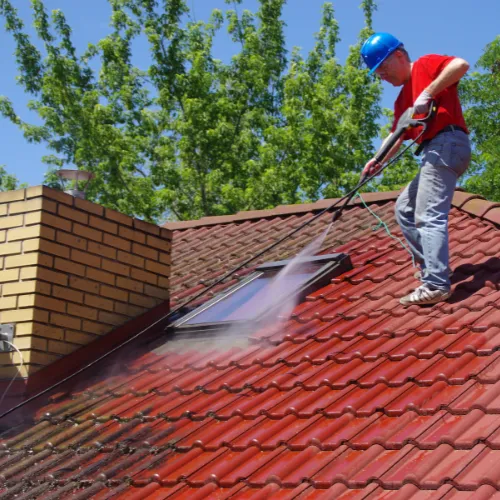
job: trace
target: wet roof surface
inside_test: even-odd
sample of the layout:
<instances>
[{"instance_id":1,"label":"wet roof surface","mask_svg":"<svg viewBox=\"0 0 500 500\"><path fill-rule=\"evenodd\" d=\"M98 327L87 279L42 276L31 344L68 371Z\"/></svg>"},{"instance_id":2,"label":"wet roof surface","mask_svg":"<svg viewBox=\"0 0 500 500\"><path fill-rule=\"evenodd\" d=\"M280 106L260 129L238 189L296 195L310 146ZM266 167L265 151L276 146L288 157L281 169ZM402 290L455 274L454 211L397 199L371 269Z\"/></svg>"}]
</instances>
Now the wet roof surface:
<instances>
[{"instance_id":1,"label":"wet roof surface","mask_svg":"<svg viewBox=\"0 0 500 500\"><path fill-rule=\"evenodd\" d=\"M355 268L309 296L295 308L292 318L282 326L253 332L251 338L174 339L158 331L158 338L121 357L105 373L89 375L52 395L29 421L0 435L0 494L20 498L209 498L276 499L357 498L486 498L500 496L500 385L500 290L500 234L494 224L453 207L450 217L450 239L454 294L448 302L430 307L402 308L397 300L418 284L407 252L381 228L367 210L357 205L349 209L325 240L321 253L348 252ZM181 303L226 271L311 217L309 212L180 229L174 233L172 303ZM326 215L258 262L280 260L294 255L325 228L331 217ZM395 236L401 236L393 220L393 201L370 205L387 222Z\"/></svg>"}]
</instances>

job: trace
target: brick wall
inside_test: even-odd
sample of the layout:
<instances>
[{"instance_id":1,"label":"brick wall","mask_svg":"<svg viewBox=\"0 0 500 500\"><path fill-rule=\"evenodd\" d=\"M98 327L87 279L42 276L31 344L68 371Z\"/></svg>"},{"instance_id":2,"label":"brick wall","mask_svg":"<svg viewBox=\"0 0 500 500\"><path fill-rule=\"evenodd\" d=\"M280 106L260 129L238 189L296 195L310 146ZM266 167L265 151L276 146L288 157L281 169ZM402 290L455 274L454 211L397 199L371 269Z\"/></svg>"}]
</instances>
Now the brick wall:
<instances>
[{"instance_id":1,"label":"brick wall","mask_svg":"<svg viewBox=\"0 0 500 500\"><path fill-rule=\"evenodd\" d=\"M52 189L40 186L0 194L0 324L15 323L14 343L22 352L25 365L21 371L19 353L0 353L0 379L17 375L26 377L46 365L96 339L132 318L168 299L171 231L141 221Z\"/></svg>"}]
</instances>

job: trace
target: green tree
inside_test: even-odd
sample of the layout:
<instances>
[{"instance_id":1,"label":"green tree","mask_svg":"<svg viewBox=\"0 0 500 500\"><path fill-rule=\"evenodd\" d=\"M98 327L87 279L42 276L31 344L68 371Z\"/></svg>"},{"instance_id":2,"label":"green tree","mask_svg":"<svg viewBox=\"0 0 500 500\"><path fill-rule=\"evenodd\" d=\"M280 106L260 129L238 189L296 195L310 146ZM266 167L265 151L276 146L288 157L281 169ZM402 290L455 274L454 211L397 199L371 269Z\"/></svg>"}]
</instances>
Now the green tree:
<instances>
[{"instance_id":1,"label":"green tree","mask_svg":"<svg viewBox=\"0 0 500 500\"><path fill-rule=\"evenodd\" d=\"M494 41L487 45L482 56L477 63L478 70L464 80L461 90L462 101L466 107L465 116L467 124L470 129L473 142L473 155L470 170L464 181L464 187L469 191L481 194L491 200L500 201L500 137L498 133L500 125L500 35Z\"/></svg>"},{"instance_id":2,"label":"green tree","mask_svg":"<svg viewBox=\"0 0 500 500\"><path fill-rule=\"evenodd\" d=\"M14 190L19 187L19 183L16 177L12 174L8 174L4 167L0 165L0 191L5 191Z\"/></svg>"},{"instance_id":3,"label":"green tree","mask_svg":"<svg viewBox=\"0 0 500 500\"><path fill-rule=\"evenodd\" d=\"M379 104L381 89L380 82L370 76L362 66L360 54L361 43L372 33L371 19L375 6L374 1L363 1L362 6L365 16L365 27L360 33L358 43L351 47L345 64L341 65L336 58L336 48L340 40L338 27L331 4L324 4L321 27L316 37L316 45L305 60L296 48L292 54L289 74L284 77L284 90L280 126L266 129L260 149L260 160L265 164L262 188L265 201L269 206L279 203L295 203L306 200L339 196L356 183L360 172L373 150L372 142L378 133L377 119L381 112Z\"/></svg>"},{"instance_id":4,"label":"green tree","mask_svg":"<svg viewBox=\"0 0 500 500\"><path fill-rule=\"evenodd\" d=\"M40 50L34 45L24 31L24 24L8 0L0 0L0 13L6 18L6 30L11 32L16 43L16 57L20 74L18 80L28 93L35 97L28 105L43 120L43 125L37 126L26 123L16 114L10 101L4 97L0 99L0 112L20 127L29 142L44 142L55 154L42 158L48 165L56 168L65 165L73 165L94 172L96 176L89 193L91 198L105 205L150 219L157 217L162 213L155 201L155 191L149 174L141 171L143 151L140 147L141 135L146 135L149 122L148 107L151 103L144 88L139 82L143 74L130 65L130 42L139 31L135 26L126 24L118 7L114 7L112 19L113 33L99 42L98 46L90 45L84 54L78 57L71 40L71 31L61 10L53 11L50 20L41 0L32 0L34 25L41 46ZM90 66L90 60L99 53L102 65L99 79Z\"/></svg>"},{"instance_id":5,"label":"green tree","mask_svg":"<svg viewBox=\"0 0 500 500\"><path fill-rule=\"evenodd\" d=\"M7 97L0 98L0 113L19 126L29 142L44 142L53 153L43 159L51 167L46 182L54 182L53 170L71 164L96 174L89 191L90 199L129 214L156 221L163 217L185 219L268 207L338 195L354 184L362 167L373 152L372 141L378 134L380 84L362 68L359 54L360 44L371 32L372 14L376 7L374 0L361 1L366 23L344 66L336 58L336 47L340 39L332 5L326 2L315 46L305 59L296 48L288 61L283 29L282 10L285 0L261 0L258 12L236 11L242 0L225 1L235 7L224 12L214 9L209 22L191 21L185 0L108 0L112 10L110 34L78 56L64 15L59 9L48 15L42 0L31 0L37 43L31 40L10 0L0 0L0 14L5 18L6 28L15 40L20 83L33 98L28 105L42 120L42 125L32 125L22 120ZM227 65L213 57L212 45L224 22L239 51ZM150 45L150 58L142 69L132 63L134 41L143 36ZM93 69L98 59L99 71Z\"/></svg>"}]
</instances>

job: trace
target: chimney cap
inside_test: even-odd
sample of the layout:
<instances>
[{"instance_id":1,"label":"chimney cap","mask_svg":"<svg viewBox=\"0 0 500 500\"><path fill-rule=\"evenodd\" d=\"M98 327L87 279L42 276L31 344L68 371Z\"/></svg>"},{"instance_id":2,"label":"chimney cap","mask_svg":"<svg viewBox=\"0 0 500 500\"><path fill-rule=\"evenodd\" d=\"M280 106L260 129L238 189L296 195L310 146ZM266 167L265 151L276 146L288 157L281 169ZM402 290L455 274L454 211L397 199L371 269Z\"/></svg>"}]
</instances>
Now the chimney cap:
<instances>
[{"instance_id":1,"label":"chimney cap","mask_svg":"<svg viewBox=\"0 0 500 500\"><path fill-rule=\"evenodd\" d=\"M90 181L94 176L94 174L88 171L76 169L61 169L56 172L58 176L63 182L63 186L64 192L78 198L85 199L85 191ZM74 181L74 189L64 189L64 181ZM84 185L83 191L78 189L78 181L85 182L85 187Z\"/></svg>"},{"instance_id":2,"label":"chimney cap","mask_svg":"<svg viewBox=\"0 0 500 500\"><path fill-rule=\"evenodd\" d=\"M73 169L61 169L56 171L57 175L63 179L67 180L84 181L90 181L94 176L94 174L88 171Z\"/></svg>"}]
</instances>

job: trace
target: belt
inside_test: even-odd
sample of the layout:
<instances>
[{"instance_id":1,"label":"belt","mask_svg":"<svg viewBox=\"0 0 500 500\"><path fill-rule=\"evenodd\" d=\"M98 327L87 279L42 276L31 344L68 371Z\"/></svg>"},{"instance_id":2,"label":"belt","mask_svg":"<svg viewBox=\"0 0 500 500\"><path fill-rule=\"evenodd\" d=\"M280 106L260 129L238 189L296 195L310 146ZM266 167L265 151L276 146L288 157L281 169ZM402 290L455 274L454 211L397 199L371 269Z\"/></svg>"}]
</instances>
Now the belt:
<instances>
[{"instance_id":1,"label":"belt","mask_svg":"<svg viewBox=\"0 0 500 500\"><path fill-rule=\"evenodd\" d=\"M467 133L462 127L455 125L448 125L435 134L434 138L435 137L440 134L446 132L450 132L459 131L463 132L467 134Z\"/></svg>"},{"instance_id":2,"label":"belt","mask_svg":"<svg viewBox=\"0 0 500 500\"><path fill-rule=\"evenodd\" d=\"M442 129L435 134L431 139L427 139L423 141L422 142L419 146L415 152L415 155L420 155L423 150L427 145L427 144L440 134L447 132L452 132L459 131L463 132L467 134L467 133L462 127L455 125L448 125Z\"/></svg>"}]
</instances>

